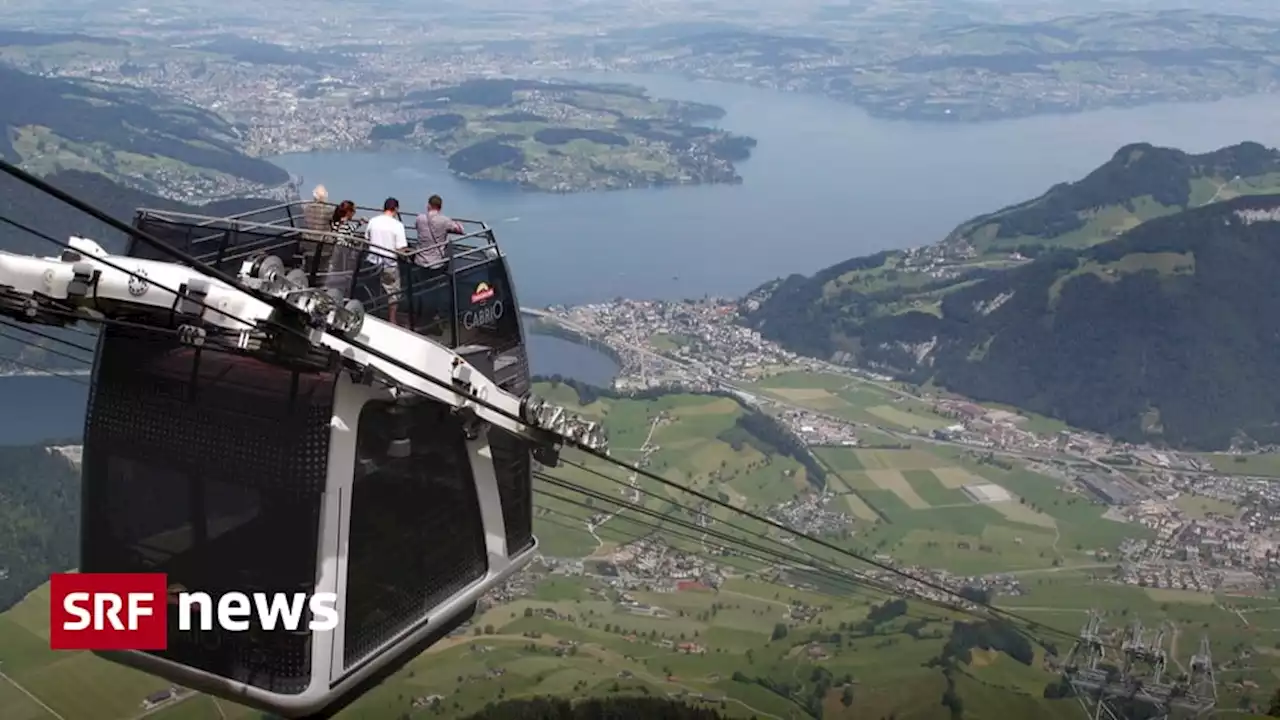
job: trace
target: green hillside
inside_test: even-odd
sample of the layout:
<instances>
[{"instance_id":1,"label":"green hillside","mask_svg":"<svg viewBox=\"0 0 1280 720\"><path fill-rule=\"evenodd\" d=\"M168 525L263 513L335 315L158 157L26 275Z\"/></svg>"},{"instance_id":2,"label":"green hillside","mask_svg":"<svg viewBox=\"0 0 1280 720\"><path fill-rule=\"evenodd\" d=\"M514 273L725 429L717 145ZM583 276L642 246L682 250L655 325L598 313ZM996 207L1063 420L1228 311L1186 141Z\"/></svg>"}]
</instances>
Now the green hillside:
<instances>
[{"instance_id":1,"label":"green hillside","mask_svg":"<svg viewBox=\"0 0 1280 720\"><path fill-rule=\"evenodd\" d=\"M144 89L79 80L38 76L0 65L0 80L9 98L0 108L0 124L6 131L0 142L0 155L42 176L70 170L98 173L144 191L186 197L215 197L242 194L254 186L282 184L289 178L286 172L269 162L244 155L239 149L239 131L214 113L162 97Z\"/></svg>"},{"instance_id":2,"label":"green hillside","mask_svg":"<svg viewBox=\"0 0 1280 720\"><path fill-rule=\"evenodd\" d=\"M1021 248L1024 254L1034 254L1048 247L1085 247L1114 238L1148 220L1239 196L1280 192L1280 152L1250 141L1199 155L1143 143L1131 144L1119 149L1112 159L1079 181L1056 185L1038 197L968 221L951 233L943 244L956 253L970 248L978 254L1008 253Z\"/></svg>"},{"instance_id":3,"label":"green hillside","mask_svg":"<svg viewBox=\"0 0 1280 720\"><path fill-rule=\"evenodd\" d=\"M634 510L588 529L587 517L608 511L608 503L576 496L579 506L544 494L568 492L542 483L535 498L535 529L543 556L583 562L553 571L537 562L510 599L484 609L465 633L442 641L337 717L369 719L459 718L513 707L492 704L547 696L566 698L670 698L732 718L852 720L866 718L952 719L993 720L1027 717L1069 720L1081 712L1074 699L1044 699L1058 673L1047 664L1067 643L1040 647L1005 629L919 603L907 603L738 555L724 555L713 538L677 534L674 525L650 546L721 576L720 588L676 588L661 568L625 584L603 571L610 564L641 573L614 552L653 533ZM1280 630L1280 616L1259 600L1116 585L1093 577L1107 570L1091 554L1145 530L1102 518L1104 508L1021 466L994 466L956 448L895 446L821 450L833 497L828 509L847 508L853 533L830 533L851 547L873 546L901 561L968 574L1007 569L1020 579L1024 595L997 595L996 601L1051 627L1075 633L1089 608L1098 607L1139 617L1150 627L1167 620L1185 633L1173 656L1185 663L1201 632L1210 633L1224 707L1235 709L1264 703L1274 689L1280 655L1258 638ZM635 461L650 444L649 468L741 506L770 511L808 492L805 467L789 458L767 455L739 403L722 396L668 395L641 400L595 393L584 399L566 385L541 384L536 391L605 421L618 457ZM55 653L47 649L48 593L43 586L0 618L0 717L27 720L126 720L142 713L141 700L167 683L81 653ZM831 412L893 416L884 408L894 401L869 389L846 389L831 376L792 373L763 379L757 391L819 402ZM259 720L262 714L204 696L181 694L147 716L163 720ZM980 506L958 500L955 482L976 478L1001 485L1027 502ZM613 481L565 466L554 474L615 498L627 475L598 465ZM695 515L668 502L688 500L641 477L645 507L687 521ZM735 516L740 531L718 523L719 530L758 542L765 528ZM930 420L925 409L899 405L898 413ZM731 519L729 511L714 510L713 518ZM869 501L884 515L866 512Z\"/></svg>"},{"instance_id":4,"label":"green hillside","mask_svg":"<svg viewBox=\"0 0 1280 720\"><path fill-rule=\"evenodd\" d=\"M492 707L470 716L465 720L597 720L602 717L617 720L720 720L724 717L713 709L693 706L666 699L635 697L619 697L599 699L590 699L574 702L569 699L548 697L525 700L511 700L495 703Z\"/></svg>"},{"instance_id":5,"label":"green hillside","mask_svg":"<svg viewBox=\"0 0 1280 720\"><path fill-rule=\"evenodd\" d=\"M1121 148L1112 159L1077 182L1057 184L1039 197L964 222L939 243L903 251L891 250L838 263L808 277L797 275L769 282L748 296L749 324L802 354L856 361L862 354L862 327L871 321L914 313L939 317L944 300L951 294L1056 249L1082 249L1110 240L1142 223L1182 211L1240 197L1280 192L1280 152L1255 143L1243 143L1200 155L1140 143Z\"/></svg>"},{"instance_id":6,"label":"green hillside","mask_svg":"<svg viewBox=\"0 0 1280 720\"><path fill-rule=\"evenodd\" d=\"M766 334L803 351L828 356L841 353L921 382L929 380L969 397L1009 404L1131 441L1153 441L1200 449L1226 448L1233 440L1280 443L1280 365L1276 361L1277 320L1280 304L1274 279L1280 268L1280 225L1270 219L1277 196L1239 198L1148 221L1115 240L1080 250L1058 250L1020 267L983 273L944 288L933 306L891 314L857 313L859 308L876 306L875 296L830 297L815 288L825 272L807 280L785 282L748 320Z\"/></svg>"},{"instance_id":7,"label":"green hillside","mask_svg":"<svg viewBox=\"0 0 1280 720\"><path fill-rule=\"evenodd\" d=\"M46 581L50 573L64 570L78 563L78 528L80 513L79 473L64 456L46 447L0 447L0 586L0 609L7 609L21 600L32 588Z\"/></svg>"}]
</instances>

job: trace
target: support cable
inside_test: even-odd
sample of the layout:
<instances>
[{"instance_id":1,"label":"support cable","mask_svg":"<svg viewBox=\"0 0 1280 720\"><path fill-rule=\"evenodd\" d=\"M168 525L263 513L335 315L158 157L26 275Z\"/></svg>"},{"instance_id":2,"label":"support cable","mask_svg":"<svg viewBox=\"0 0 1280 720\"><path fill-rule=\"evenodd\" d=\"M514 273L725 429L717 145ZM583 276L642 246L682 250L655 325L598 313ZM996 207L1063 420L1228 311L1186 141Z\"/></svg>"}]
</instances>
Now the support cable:
<instances>
[{"instance_id":1,"label":"support cable","mask_svg":"<svg viewBox=\"0 0 1280 720\"><path fill-rule=\"evenodd\" d=\"M939 583L926 579L809 534L797 531L762 515L743 509L634 465L609 456L606 452L565 437L564 443L591 456L723 508L876 568L981 607L1002 618L1074 638L1068 633L985 602L977 602ZM275 308L293 310L284 300L254 290L222 271L188 254L170 246L148 233L115 219L105 212L53 186L7 161L0 159L1 171L121 231L167 255L176 261L224 283ZM415 376L524 426L529 426L523 419L486 400L455 386L451 382L434 377L368 345L352 338L341 338L349 345ZM0 221L66 248L71 245L1 215ZM97 262L142 280L138 274L102 258L93 258ZM201 306L243 323L252 325L233 314L201 302ZM279 330L310 342L305 333L294 328L280 327ZM177 296L177 291L150 283ZM585 469L585 465L566 460L568 464Z\"/></svg>"}]
</instances>

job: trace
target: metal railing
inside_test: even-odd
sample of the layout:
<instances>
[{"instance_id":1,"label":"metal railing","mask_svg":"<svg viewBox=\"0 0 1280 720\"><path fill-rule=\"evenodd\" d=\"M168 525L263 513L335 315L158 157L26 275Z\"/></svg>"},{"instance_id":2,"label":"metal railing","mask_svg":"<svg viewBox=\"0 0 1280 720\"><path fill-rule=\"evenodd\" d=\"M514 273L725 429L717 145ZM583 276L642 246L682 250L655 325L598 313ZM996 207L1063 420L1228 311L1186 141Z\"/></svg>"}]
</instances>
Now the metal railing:
<instances>
[{"instance_id":1,"label":"metal railing","mask_svg":"<svg viewBox=\"0 0 1280 720\"><path fill-rule=\"evenodd\" d=\"M254 222L275 225L286 222L296 229L307 230L304 220L306 207L316 201L290 201L222 217L217 220ZM451 217L464 228L463 238L483 235L492 229L483 221L457 217ZM415 221L418 213L403 211L397 213L398 219L405 225L406 233L412 241L416 239ZM371 217L382 214L383 210L373 207L356 205L357 216L363 214ZM322 203L331 214L337 203L326 202ZM275 216L275 220L266 220L263 218ZM488 236L492 241L492 236L490 232Z\"/></svg>"},{"instance_id":2,"label":"metal railing","mask_svg":"<svg viewBox=\"0 0 1280 720\"><path fill-rule=\"evenodd\" d=\"M303 268L312 286L336 288L345 296L359 299L370 314L388 321L392 303L397 306L397 323L426 336L442 336L448 319L448 337L437 337L442 342L456 346L458 339L459 288L457 275L502 259L491 229L481 221L454 219L470 231L428 246L420 246L412 223L405 228L412 252L394 253L368 243L365 237L305 227L303 207L308 203L285 203L222 217L147 208L138 210L134 225L225 272L236 275L244 261L264 255L276 256L289 268ZM386 265L398 268L400 293L385 293L380 279ZM135 242L130 253L157 259L169 259ZM503 282L510 283L503 266ZM359 208L376 215L382 211Z\"/></svg>"},{"instance_id":3,"label":"metal railing","mask_svg":"<svg viewBox=\"0 0 1280 720\"><path fill-rule=\"evenodd\" d=\"M306 228L302 208L309 203L293 202L260 208L222 217L147 208L137 210L138 222L157 219L167 223L186 226L192 230L187 243L187 251L203 260L210 260L204 244L222 240L227 231L257 233L285 231L278 236L291 240L338 246L355 246L387 260L418 262L419 256L428 257L430 251L437 250L449 263L487 260L495 256L488 249L497 249L492 229L482 221L460 218L451 218L463 227L464 233L430 245L420 245L414 222L404 223L405 218L415 219L416 215L404 212L398 213L413 251L406 256L388 252L368 243L364 237ZM357 216L363 211L375 217L383 212L372 208L357 206ZM327 208L337 207L326 203Z\"/></svg>"}]
</instances>

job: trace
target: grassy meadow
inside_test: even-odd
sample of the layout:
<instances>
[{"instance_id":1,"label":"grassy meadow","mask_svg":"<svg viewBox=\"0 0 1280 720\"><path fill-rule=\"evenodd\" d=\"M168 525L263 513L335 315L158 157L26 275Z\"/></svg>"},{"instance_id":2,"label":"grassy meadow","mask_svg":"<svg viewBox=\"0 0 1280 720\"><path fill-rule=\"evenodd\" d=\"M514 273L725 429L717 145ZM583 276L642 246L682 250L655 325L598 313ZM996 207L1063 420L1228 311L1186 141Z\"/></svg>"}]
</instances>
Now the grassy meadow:
<instances>
[{"instance_id":1,"label":"grassy meadow","mask_svg":"<svg viewBox=\"0 0 1280 720\"><path fill-rule=\"evenodd\" d=\"M868 611L886 598L870 592L787 585L759 559L717 558L729 577L719 590L636 591L631 599L656 610L641 614L620 602L617 592L585 562L586 572L540 573L530 595L486 609L466 633L440 642L341 714L341 719L460 718L494 700L549 694L578 696L633 693L686 697L734 718L810 719L816 702L827 720L889 717L918 720L950 720L950 711L940 703L948 678L929 662L940 654L959 615L911 602L906 615L865 627ZM960 449L920 441L901 447L822 448L817 451L837 508L853 518L852 533L833 540L849 549L888 554L899 561L970 574L1005 572L1017 575L1027 594L997 599L997 603L1063 633L1076 633L1090 608L1103 609L1114 625L1136 618L1174 634L1174 664L1185 666L1203 634L1211 638L1224 707L1235 709L1263 700L1280 679L1280 612L1275 601L1116 586L1103 580L1114 568L1092 554L1142 530L1101 517L1105 508L1026 468L1002 469ZM734 431L743 407L726 397L678 394L651 400L601 399L584 406L570 387L543 385L537 391L605 422L614 455L740 508L762 512L812 490L801 464L769 453ZM4 720L238 720L261 717L261 713L194 693L147 712L141 699L168 684L82 653L51 652L47 647L48 593L43 587L0 617L0 713ZM1043 700L1042 689L1057 676L1045 666L1045 647L1028 666L1001 652L976 650L950 673L966 718L1005 720L1010 717L1075 718L1081 711L1074 700ZM544 557L591 560L651 532L654 518L539 481L535 486L535 529ZM762 379L756 389L874 426L923 430L948 421L878 385L797 372ZM610 498L631 497L656 514L693 522L692 499L678 489L567 453L586 470L565 464L550 473ZM707 507L719 530L756 543L771 531L724 508ZM704 556L728 543L668 524L664 540L677 549ZM1001 486L1012 498L1002 503L974 504L960 488L977 482ZM853 561L828 550L800 547L836 564L854 567ZM869 429L866 443L888 445L891 438ZM1065 654L1070 639L1055 637L1055 648Z\"/></svg>"}]
</instances>

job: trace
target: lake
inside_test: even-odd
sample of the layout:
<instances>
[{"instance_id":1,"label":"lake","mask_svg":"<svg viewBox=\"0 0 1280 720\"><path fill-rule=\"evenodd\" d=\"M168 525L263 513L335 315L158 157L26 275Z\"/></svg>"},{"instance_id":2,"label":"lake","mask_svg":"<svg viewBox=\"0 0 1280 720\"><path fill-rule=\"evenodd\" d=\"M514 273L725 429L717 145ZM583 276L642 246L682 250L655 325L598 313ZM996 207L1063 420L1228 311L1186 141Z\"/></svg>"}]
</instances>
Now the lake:
<instances>
[{"instance_id":1,"label":"lake","mask_svg":"<svg viewBox=\"0 0 1280 720\"><path fill-rule=\"evenodd\" d=\"M306 178L306 191L317 182L327 185L332 197L375 206L387 195L397 196L406 210L421 206L432 192L444 196L446 213L489 221L510 257L521 302L529 306L598 301L620 296L663 299L740 294L779 274L807 273L856 255L935 242L966 218L1038 195L1055 183L1077 179L1111 157L1121 145L1142 141L1200 152L1248 139L1274 146L1280 139L1280 97L1259 96L1201 104L1175 104L969 125L927 124L873 119L854 107L824 98L662 76L576 75L572 79L622 81L645 85L654 95L719 104L728 111L720 126L758 139L753 157L739 166L744 184L555 195L460 180L449 173L443 160L430 153L319 153L278 157L279 165ZM56 378L0 378L5 407L23 410L0 418L0 443L15 444L80 434L85 400L84 387ZM617 367L603 355L558 338L534 336L529 343L534 372L574 376L596 384L607 384Z\"/></svg>"},{"instance_id":2,"label":"lake","mask_svg":"<svg viewBox=\"0 0 1280 720\"><path fill-rule=\"evenodd\" d=\"M967 125L915 123L874 119L853 106L820 97L659 76L608 75L603 78L577 74L574 79L604 79L642 84L655 95L714 103L728 110L721 126L759 139L753 158L739 165L744 184L555 195L462 180L451 175L442 159L430 153L319 153L278 157L275 162L305 179L305 194L318 182L326 185L332 196L371 206L394 194L406 210L420 208L432 192L444 196L446 213L489 221L510 258L521 301L529 306L588 302L616 297L667 298L738 295L779 274L808 273L853 256L935 242L967 218L1039 195L1055 183L1077 179L1110 158L1121 145L1143 141L1200 152L1248 139L1271 145L1280 141L1280 97L1260 96L1203 104L1178 104Z\"/></svg>"}]
</instances>

